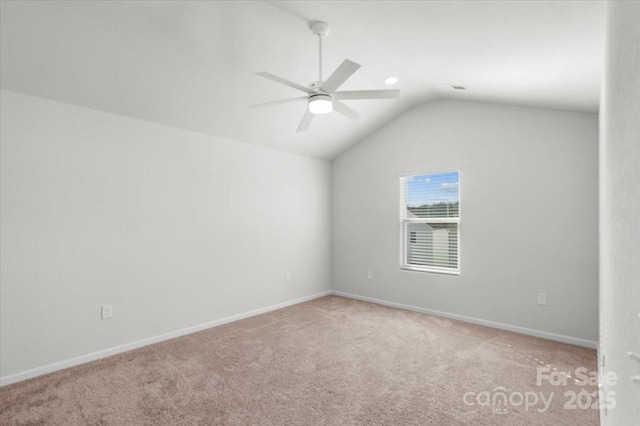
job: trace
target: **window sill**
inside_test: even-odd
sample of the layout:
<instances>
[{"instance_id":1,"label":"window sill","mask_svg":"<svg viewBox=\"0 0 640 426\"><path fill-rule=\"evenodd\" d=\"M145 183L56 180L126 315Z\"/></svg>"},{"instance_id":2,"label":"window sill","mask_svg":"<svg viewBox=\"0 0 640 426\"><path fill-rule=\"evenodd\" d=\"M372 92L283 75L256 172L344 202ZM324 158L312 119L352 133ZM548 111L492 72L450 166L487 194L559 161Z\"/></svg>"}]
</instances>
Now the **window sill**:
<instances>
[{"instance_id":1,"label":"window sill","mask_svg":"<svg viewBox=\"0 0 640 426\"><path fill-rule=\"evenodd\" d=\"M451 275L460 276L461 274L460 270L448 270L444 269L426 268L415 267L403 265L404 266L400 266L400 269L414 272L431 273L447 275Z\"/></svg>"}]
</instances>

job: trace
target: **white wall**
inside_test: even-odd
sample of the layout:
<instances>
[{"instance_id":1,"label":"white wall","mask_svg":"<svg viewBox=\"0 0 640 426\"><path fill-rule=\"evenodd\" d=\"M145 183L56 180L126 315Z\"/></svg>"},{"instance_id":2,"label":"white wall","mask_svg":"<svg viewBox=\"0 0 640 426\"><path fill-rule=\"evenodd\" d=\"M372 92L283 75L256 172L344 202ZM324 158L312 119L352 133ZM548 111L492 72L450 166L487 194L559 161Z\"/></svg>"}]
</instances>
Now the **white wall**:
<instances>
[{"instance_id":1,"label":"white wall","mask_svg":"<svg viewBox=\"0 0 640 426\"><path fill-rule=\"evenodd\" d=\"M437 101L411 110L333 161L332 207L333 235L333 289L347 293L580 339L579 343L594 345L598 335L598 117L592 114L453 101ZM399 175L403 173L439 171L461 169L461 276L452 276L399 270ZM537 292L547 292L548 307L537 306ZM367 280L367 270L373 270L373 280Z\"/></svg>"},{"instance_id":2,"label":"white wall","mask_svg":"<svg viewBox=\"0 0 640 426\"><path fill-rule=\"evenodd\" d=\"M617 373L618 383L606 389L615 393L616 406L613 410L601 411L602 425L637 425L640 418L640 382L632 382L629 376L640 375L640 364L626 355L629 350L640 354L640 101L640 7L640 2L609 2L607 29L606 62L601 102L600 185L601 202L600 209L600 296L601 328L600 357L605 359L604 371Z\"/></svg>"},{"instance_id":3,"label":"white wall","mask_svg":"<svg viewBox=\"0 0 640 426\"><path fill-rule=\"evenodd\" d=\"M1 91L1 260L0 351L2 377L108 348L255 309L330 290L330 163L15 93ZM100 320L100 304L113 303L114 318ZM285 273L290 272L294 281L285 283Z\"/></svg>"}]
</instances>

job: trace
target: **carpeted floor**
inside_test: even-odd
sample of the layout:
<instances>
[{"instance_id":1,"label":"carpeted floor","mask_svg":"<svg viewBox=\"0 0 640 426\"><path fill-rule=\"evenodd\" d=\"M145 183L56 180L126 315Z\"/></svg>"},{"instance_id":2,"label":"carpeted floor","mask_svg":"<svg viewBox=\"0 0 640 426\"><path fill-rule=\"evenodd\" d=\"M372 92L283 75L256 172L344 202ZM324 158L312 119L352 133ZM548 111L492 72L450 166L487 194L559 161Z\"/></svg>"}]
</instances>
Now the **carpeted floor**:
<instances>
[{"instance_id":1,"label":"carpeted floor","mask_svg":"<svg viewBox=\"0 0 640 426\"><path fill-rule=\"evenodd\" d=\"M9 386L0 388L0 424L5 425L323 425L598 425L598 409L565 407L572 393L582 393L582 407L598 388L576 384L575 369L582 366L593 372L596 367L596 351L527 336L333 296L323 298L182 337ZM572 373L564 385L552 386L546 379L539 387L536 383L536 367ZM541 398L551 401L547 411ZM554 378L563 377L556 371Z\"/></svg>"}]
</instances>

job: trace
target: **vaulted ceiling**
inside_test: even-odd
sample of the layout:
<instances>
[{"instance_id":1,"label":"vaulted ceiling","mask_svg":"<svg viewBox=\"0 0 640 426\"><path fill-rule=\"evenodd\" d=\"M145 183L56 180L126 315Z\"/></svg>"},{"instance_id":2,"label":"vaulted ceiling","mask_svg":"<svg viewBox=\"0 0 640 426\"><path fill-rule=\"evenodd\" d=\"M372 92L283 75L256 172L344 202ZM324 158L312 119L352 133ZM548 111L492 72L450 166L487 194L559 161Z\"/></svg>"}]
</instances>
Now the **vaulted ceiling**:
<instances>
[{"instance_id":1,"label":"vaulted ceiling","mask_svg":"<svg viewBox=\"0 0 640 426\"><path fill-rule=\"evenodd\" d=\"M141 1L79 2L39 1L1 2L1 88L63 102L314 157L330 159L412 106L440 98L451 98L596 112L598 108L603 51L605 3L593 1L274 1L268 2L228 1ZM341 88L345 90L386 89L384 77L398 76L399 100L344 101L361 113L362 119L354 122L336 113L317 117L305 133L295 132L306 106L305 102L248 110L247 105L298 96L302 93L254 75L263 70L306 85L318 78L318 42L308 26L317 20L329 22L332 31L324 41L324 75L328 75L346 58L363 65ZM454 91L450 85L466 85L466 91Z\"/></svg>"}]
</instances>

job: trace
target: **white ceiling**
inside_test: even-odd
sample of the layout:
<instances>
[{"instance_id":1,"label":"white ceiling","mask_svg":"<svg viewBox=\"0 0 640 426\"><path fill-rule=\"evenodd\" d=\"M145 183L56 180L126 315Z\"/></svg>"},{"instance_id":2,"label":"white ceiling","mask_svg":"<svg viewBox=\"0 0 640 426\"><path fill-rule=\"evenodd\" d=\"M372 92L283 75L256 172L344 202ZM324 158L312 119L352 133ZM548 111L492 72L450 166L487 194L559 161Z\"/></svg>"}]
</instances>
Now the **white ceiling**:
<instances>
[{"instance_id":1,"label":"white ceiling","mask_svg":"<svg viewBox=\"0 0 640 426\"><path fill-rule=\"evenodd\" d=\"M113 1L109 2L3 1L1 8L1 88L296 153L331 159L411 106L443 97L596 112L598 108L604 37L604 2L591 1L403 1L191 2ZM363 118L354 122L336 113L316 118L307 133L295 133L306 106L303 102L249 110L246 105L302 95L297 91L254 75L263 70L306 85L317 78L317 39L309 30L310 21L326 20L332 28L324 43L324 76L328 76L346 57L363 65L340 89L386 89L382 79L391 75L399 77L400 100L345 101L360 112ZM462 93L448 87L453 83L468 86Z\"/></svg>"}]
</instances>

